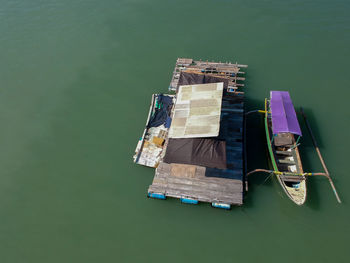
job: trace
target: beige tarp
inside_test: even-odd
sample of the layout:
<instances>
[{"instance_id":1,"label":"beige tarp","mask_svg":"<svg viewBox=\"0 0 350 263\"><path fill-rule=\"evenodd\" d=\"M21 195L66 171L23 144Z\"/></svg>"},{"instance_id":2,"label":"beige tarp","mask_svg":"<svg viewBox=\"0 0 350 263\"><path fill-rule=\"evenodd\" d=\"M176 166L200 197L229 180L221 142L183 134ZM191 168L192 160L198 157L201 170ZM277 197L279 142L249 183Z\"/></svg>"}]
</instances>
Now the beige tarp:
<instances>
[{"instance_id":1,"label":"beige tarp","mask_svg":"<svg viewBox=\"0 0 350 263\"><path fill-rule=\"evenodd\" d=\"M219 135L220 123L221 107L223 91L223 83L212 83L210 84L188 85L180 86L177 95L172 122L169 132L169 138L185 138L208 137L215 137Z\"/></svg>"}]
</instances>

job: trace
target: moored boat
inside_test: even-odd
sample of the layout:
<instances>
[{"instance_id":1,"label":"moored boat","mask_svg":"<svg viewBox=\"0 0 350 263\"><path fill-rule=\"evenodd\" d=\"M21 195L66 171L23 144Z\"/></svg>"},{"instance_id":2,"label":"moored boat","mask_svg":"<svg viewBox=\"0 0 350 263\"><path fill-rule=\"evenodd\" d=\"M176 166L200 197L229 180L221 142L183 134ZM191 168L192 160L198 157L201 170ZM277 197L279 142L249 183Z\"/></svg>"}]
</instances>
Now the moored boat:
<instances>
[{"instance_id":1,"label":"moored boat","mask_svg":"<svg viewBox=\"0 0 350 263\"><path fill-rule=\"evenodd\" d=\"M270 160L275 174L285 193L292 201L298 205L305 204L307 193L306 178L304 174L298 146L300 145L299 140L302 135L294 107L288 91L270 91L270 100L265 99L265 128Z\"/></svg>"}]
</instances>

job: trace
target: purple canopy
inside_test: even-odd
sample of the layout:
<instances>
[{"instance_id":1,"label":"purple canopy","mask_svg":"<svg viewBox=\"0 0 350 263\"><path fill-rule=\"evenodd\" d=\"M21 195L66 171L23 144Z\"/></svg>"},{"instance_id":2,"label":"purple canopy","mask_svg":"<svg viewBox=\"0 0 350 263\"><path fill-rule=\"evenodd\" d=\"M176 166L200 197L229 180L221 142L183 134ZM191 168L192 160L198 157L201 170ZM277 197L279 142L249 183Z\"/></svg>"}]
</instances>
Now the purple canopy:
<instances>
[{"instance_id":1,"label":"purple canopy","mask_svg":"<svg viewBox=\"0 0 350 263\"><path fill-rule=\"evenodd\" d=\"M272 118L272 126L273 134L284 133L292 133L300 136L302 135L294 107L290 97L289 92L285 91L270 91L270 106Z\"/></svg>"}]
</instances>

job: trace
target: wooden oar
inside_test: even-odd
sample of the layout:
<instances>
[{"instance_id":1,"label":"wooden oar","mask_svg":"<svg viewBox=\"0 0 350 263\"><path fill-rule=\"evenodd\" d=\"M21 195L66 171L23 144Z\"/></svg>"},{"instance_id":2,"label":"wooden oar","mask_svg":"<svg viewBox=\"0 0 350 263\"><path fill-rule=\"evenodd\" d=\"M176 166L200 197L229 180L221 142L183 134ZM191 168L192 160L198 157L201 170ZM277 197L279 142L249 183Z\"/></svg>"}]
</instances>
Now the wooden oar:
<instances>
[{"instance_id":1,"label":"wooden oar","mask_svg":"<svg viewBox=\"0 0 350 263\"><path fill-rule=\"evenodd\" d=\"M320 151L315 138L312 132L311 128L304 112L302 107L300 108L301 114L302 114L307 127L312 139L313 143L313 144L318 155L321 163L325 172L326 176L328 179L335 195L338 202L339 203L341 203L341 201L338 194L333 182L333 181L330 176L327 168Z\"/></svg>"}]
</instances>

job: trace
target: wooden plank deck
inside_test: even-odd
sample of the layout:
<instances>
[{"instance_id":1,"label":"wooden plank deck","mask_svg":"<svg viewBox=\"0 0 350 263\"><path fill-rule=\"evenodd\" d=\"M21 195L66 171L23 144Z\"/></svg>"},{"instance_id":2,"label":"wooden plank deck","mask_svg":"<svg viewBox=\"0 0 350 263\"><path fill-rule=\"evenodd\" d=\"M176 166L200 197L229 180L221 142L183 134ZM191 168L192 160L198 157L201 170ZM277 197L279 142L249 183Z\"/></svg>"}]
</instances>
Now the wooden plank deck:
<instances>
[{"instance_id":1,"label":"wooden plank deck","mask_svg":"<svg viewBox=\"0 0 350 263\"><path fill-rule=\"evenodd\" d=\"M205 167L196 166L196 172L195 177L191 178L181 177L171 175L171 164L161 163L158 167L152 184L147 191L150 193L158 193L163 194L166 196L177 198L185 198L197 200L203 202L216 202L229 204L242 205L242 194L243 188L241 180L235 180L231 179L205 176L206 171Z\"/></svg>"},{"instance_id":2,"label":"wooden plank deck","mask_svg":"<svg viewBox=\"0 0 350 263\"><path fill-rule=\"evenodd\" d=\"M192 59L182 58L178 58L176 62L172 77L170 84L169 89L174 91L178 88L178 83L181 71L187 70L193 72L212 74L220 76L224 76L229 78L229 87L234 89L238 89L240 87L244 87L243 81L246 79L242 76L246 73L240 69L245 68L249 66L242 64L227 62L220 62L196 61Z\"/></svg>"}]
</instances>

